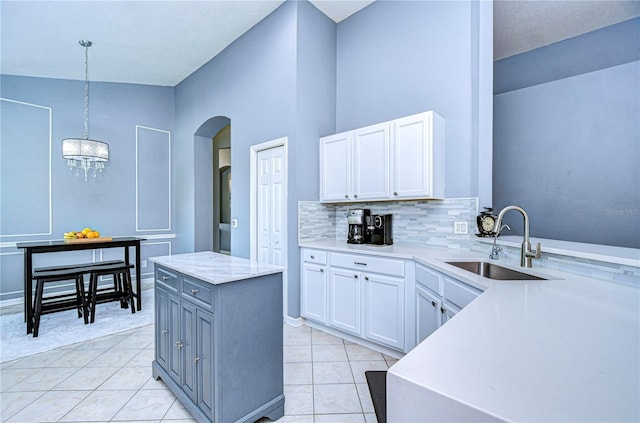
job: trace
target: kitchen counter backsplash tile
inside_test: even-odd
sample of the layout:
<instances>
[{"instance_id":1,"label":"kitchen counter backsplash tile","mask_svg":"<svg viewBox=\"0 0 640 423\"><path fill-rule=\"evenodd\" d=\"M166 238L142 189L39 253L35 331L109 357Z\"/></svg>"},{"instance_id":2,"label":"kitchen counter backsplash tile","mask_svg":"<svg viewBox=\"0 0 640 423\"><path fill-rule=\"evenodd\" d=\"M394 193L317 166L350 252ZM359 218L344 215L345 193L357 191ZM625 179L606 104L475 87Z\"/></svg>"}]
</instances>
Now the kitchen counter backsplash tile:
<instances>
[{"instance_id":1,"label":"kitchen counter backsplash tile","mask_svg":"<svg viewBox=\"0 0 640 423\"><path fill-rule=\"evenodd\" d=\"M453 235L454 222L461 221L468 222L469 232L473 233L477 211L477 198L462 198L456 199L360 203L340 204L324 204L316 202L299 202L299 242L311 242L332 239L347 239L347 213L349 209L358 208L369 208L372 214L393 214L393 235L394 243L414 245L424 245L451 248L470 248L472 235Z\"/></svg>"}]
</instances>

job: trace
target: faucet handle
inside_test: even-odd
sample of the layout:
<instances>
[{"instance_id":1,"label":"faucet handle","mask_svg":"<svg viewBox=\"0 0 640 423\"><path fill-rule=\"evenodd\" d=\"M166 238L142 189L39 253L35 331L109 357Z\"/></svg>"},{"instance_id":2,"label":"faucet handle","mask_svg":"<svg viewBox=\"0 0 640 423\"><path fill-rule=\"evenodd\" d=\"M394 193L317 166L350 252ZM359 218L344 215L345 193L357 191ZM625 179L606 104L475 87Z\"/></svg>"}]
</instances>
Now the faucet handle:
<instances>
[{"instance_id":1,"label":"faucet handle","mask_svg":"<svg viewBox=\"0 0 640 423\"><path fill-rule=\"evenodd\" d=\"M532 251L526 252L526 256L531 258L540 259L541 257L541 247L540 242L538 242L536 248L536 250Z\"/></svg>"}]
</instances>

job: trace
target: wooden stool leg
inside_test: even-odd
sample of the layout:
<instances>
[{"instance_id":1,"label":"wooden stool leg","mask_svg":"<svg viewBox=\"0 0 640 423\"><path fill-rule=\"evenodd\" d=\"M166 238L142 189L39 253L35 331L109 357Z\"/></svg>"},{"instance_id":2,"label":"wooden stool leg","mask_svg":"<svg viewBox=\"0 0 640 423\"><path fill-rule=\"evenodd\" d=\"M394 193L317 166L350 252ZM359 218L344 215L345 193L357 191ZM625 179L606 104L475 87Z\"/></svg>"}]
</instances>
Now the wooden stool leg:
<instances>
[{"instance_id":1,"label":"wooden stool leg","mask_svg":"<svg viewBox=\"0 0 640 423\"><path fill-rule=\"evenodd\" d=\"M128 300L131 307L131 311L133 315L136 311L136 308L133 295L132 285L131 278L131 274L129 269L127 269L123 272L124 282L124 290L125 288L127 295L128 293Z\"/></svg>"},{"instance_id":2,"label":"wooden stool leg","mask_svg":"<svg viewBox=\"0 0 640 423\"><path fill-rule=\"evenodd\" d=\"M88 309L86 300L86 296L84 288L84 279L82 274L76 275L76 286L77 296L79 300L78 306L79 314L81 308L84 319L84 324L88 324Z\"/></svg>"},{"instance_id":3,"label":"wooden stool leg","mask_svg":"<svg viewBox=\"0 0 640 423\"><path fill-rule=\"evenodd\" d=\"M90 278L89 288L90 304L90 323L94 323L95 319L96 300L97 294L97 288L98 276L92 272Z\"/></svg>"},{"instance_id":4,"label":"wooden stool leg","mask_svg":"<svg viewBox=\"0 0 640 423\"><path fill-rule=\"evenodd\" d=\"M44 282L42 279L38 279L36 285L36 294L34 299L33 314L32 319L33 317L33 337L37 337L38 335L39 326L41 313Z\"/></svg>"}]
</instances>

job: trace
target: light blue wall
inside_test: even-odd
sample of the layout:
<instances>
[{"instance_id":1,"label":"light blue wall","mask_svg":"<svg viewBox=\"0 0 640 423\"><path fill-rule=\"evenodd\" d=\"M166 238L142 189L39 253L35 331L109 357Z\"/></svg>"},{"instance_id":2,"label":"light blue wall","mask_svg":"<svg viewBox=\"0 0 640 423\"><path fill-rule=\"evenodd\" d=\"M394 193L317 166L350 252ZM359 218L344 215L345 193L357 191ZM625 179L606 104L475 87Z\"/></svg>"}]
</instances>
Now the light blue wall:
<instances>
[{"instance_id":1,"label":"light blue wall","mask_svg":"<svg viewBox=\"0 0 640 423\"><path fill-rule=\"evenodd\" d=\"M14 242L56 239L62 239L63 232L82 229L86 226L94 227L106 236L140 236L170 234L173 228L171 209L171 187L169 163L169 143L174 121L174 88L166 87L91 82L90 133L92 138L107 141L110 147L110 160L104 173L86 183L69 171L62 156L61 139L71 137L82 137L84 130L84 82L80 81L1 75L0 112L1 125L0 152L1 159L0 224L0 299L20 298L22 294L22 253L13 246ZM150 255L167 254L170 250L172 238L149 241L141 252L143 259ZM58 260L87 261L113 258L114 253L122 257L122 252L104 250L104 255L89 253L67 253ZM57 260L39 255L35 262L36 267ZM144 223L139 229L138 214ZM30 159L29 151L34 151L34 161ZM26 202L14 201L18 198L26 198ZM149 266L142 273L152 272ZM140 191L136 191L136 177Z\"/></svg>"},{"instance_id":2,"label":"light blue wall","mask_svg":"<svg viewBox=\"0 0 640 423\"><path fill-rule=\"evenodd\" d=\"M517 89L496 95L494 99L494 208L499 209L510 204L520 204L531 216L531 235L537 237L638 248L640 244L640 58L640 19L629 22L507 59L496 63L496 79L500 75L508 81L496 81L496 88L518 87ZM515 233L522 233L521 217L513 215L507 221ZM539 84L525 75L535 75L538 68L550 81ZM635 61L628 61L628 52L620 53L614 45L632 46ZM588 56L579 46L587 43L592 46L592 54ZM600 52L608 50L607 45L611 46L609 59L603 61ZM551 69L555 70L556 80L549 76ZM612 31L621 37L610 37Z\"/></svg>"},{"instance_id":3,"label":"light blue wall","mask_svg":"<svg viewBox=\"0 0 640 423\"><path fill-rule=\"evenodd\" d=\"M478 79L479 58L492 53L484 46L480 53L479 30L491 33L491 15L479 15L477 3L462 1L377 1L338 25L337 64L337 111L336 130L343 131L428 110L434 110L444 117L446 122L446 197L465 197L478 195L477 147L479 140L478 120L479 90L492 92L489 84L480 85ZM483 142L490 142L490 127L488 133L483 134ZM483 99L483 107L490 107L491 101ZM479 19L489 20L489 25Z\"/></svg>"}]
</instances>

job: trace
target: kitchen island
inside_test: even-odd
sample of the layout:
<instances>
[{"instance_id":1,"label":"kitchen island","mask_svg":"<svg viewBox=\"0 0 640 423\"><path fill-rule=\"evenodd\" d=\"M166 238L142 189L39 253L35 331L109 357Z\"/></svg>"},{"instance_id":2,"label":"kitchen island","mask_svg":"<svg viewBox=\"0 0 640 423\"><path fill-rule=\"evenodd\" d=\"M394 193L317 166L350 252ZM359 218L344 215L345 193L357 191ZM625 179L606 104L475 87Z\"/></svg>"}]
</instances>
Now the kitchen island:
<instances>
[{"instance_id":1,"label":"kitchen island","mask_svg":"<svg viewBox=\"0 0 640 423\"><path fill-rule=\"evenodd\" d=\"M283 368L282 267L211 252L199 252L149 258L155 265L155 359L152 364L153 378L162 380L198 422L253 422L263 417L276 420L284 415Z\"/></svg>"}]
</instances>

